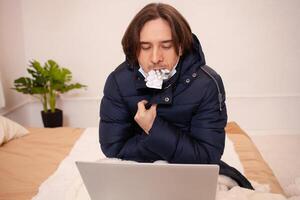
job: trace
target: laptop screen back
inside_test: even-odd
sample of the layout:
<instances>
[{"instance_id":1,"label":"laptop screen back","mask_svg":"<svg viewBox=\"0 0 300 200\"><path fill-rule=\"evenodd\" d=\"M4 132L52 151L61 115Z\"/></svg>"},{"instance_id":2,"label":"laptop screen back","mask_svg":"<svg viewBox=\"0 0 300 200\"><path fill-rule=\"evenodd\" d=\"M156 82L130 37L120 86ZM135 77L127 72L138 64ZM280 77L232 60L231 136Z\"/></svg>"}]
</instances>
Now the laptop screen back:
<instances>
[{"instance_id":1,"label":"laptop screen back","mask_svg":"<svg viewBox=\"0 0 300 200\"><path fill-rule=\"evenodd\" d=\"M147 200L214 200L216 192L217 180L219 169L219 165L205 165L183 164L162 164L140 163L122 163L80 162L76 162L76 163L88 192L92 200Z\"/></svg>"}]
</instances>

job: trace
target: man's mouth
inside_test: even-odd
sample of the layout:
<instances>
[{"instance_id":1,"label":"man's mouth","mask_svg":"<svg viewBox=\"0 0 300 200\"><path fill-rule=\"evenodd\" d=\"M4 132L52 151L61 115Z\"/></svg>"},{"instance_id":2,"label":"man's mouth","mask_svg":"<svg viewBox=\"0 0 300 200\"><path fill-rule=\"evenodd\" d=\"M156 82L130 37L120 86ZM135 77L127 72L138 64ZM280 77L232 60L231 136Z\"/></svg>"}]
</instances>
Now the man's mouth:
<instances>
[{"instance_id":1,"label":"man's mouth","mask_svg":"<svg viewBox=\"0 0 300 200\"><path fill-rule=\"evenodd\" d=\"M150 69L155 70L160 70L168 68L167 67L163 65L159 65L161 66L150 66Z\"/></svg>"},{"instance_id":2,"label":"man's mouth","mask_svg":"<svg viewBox=\"0 0 300 200\"><path fill-rule=\"evenodd\" d=\"M162 71L167 70L168 70L166 66L162 66L164 67L156 67L150 69L157 71L156 70Z\"/></svg>"}]
</instances>

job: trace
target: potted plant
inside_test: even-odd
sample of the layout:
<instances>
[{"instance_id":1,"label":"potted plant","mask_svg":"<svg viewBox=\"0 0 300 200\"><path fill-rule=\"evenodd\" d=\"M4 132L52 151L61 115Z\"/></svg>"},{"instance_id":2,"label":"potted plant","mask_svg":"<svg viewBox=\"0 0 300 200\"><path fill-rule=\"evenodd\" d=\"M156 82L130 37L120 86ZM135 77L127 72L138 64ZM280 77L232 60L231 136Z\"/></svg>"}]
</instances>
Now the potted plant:
<instances>
[{"instance_id":1,"label":"potted plant","mask_svg":"<svg viewBox=\"0 0 300 200\"><path fill-rule=\"evenodd\" d=\"M86 86L79 83L70 83L72 78L71 71L66 68L60 66L53 60L49 60L42 66L37 60L30 61L27 71L32 77L21 77L15 80L13 89L17 91L25 94L29 94L38 98L42 102L43 108L41 112L43 123L45 127L57 127L62 126L63 122L63 114L62 110L56 108L56 100L58 95L69 91L75 89L85 88Z\"/></svg>"}]
</instances>

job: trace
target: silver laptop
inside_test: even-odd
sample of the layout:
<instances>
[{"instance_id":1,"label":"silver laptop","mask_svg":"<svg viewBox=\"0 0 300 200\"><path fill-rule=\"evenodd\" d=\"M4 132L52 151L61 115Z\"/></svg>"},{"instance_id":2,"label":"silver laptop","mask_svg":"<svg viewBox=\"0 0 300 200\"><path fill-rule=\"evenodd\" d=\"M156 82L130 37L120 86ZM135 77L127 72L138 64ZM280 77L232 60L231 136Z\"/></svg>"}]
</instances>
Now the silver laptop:
<instances>
[{"instance_id":1,"label":"silver laptop","mask_svg":"<svg viewBox=\"0 0 300 200\"><path fill-rule=\"evenodd\" d=\"M215 200L218 173L220 169L218 165L177 164L127 163L121 163L81 162L76 162L78 168L86 188L92 200Z\"/></svg>"}]
</instances>

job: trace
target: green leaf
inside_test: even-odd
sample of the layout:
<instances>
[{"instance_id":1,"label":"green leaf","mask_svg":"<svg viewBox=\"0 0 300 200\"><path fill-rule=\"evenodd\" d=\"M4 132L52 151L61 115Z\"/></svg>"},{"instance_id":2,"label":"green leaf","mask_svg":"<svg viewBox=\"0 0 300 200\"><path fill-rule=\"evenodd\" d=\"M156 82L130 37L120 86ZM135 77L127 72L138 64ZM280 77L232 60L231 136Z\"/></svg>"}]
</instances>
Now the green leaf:
<instances>
[{"instance_id":1,"label":"green leaf","mask_svg":"<svg viewBox=\"0 0 300 200\"><path fill-rule=\"evenodd\" d=\"M60 66L53 60L49 60L42 66L37 60L33 60L29 62L29 66L27 69L28 74L32 77L21 77L15 80L13 89L17 91L25 94L36 95L40 95L44 110L47 110L48 104L51 109L55 109L56 98L59 93L64 93L74 89L78 89L88 87L79 83L70 83L72 79L72 74L70 70L66 68Z\"/></svg>"}]
</instances>

